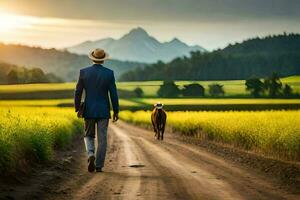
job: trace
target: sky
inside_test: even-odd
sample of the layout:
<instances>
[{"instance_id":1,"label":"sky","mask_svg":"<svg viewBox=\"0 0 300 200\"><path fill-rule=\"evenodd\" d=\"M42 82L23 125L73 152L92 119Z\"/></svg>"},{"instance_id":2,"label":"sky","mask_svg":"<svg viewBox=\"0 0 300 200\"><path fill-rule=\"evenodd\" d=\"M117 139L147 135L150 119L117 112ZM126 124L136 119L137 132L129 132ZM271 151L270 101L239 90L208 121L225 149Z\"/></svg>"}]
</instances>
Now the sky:
<instances>
[{"instance_id":1,"label":"sky","mask_svg":"<svg viewBox=\"0 0 300 200\"><path fill-rule=\"evenodd\" d=\"M0 41L8 43L20 43L35 46L62 48L77 44L87 40L95 40L107 37L119 38L133 28L142 27L151 35L163 42L170 40L176 37L191 45L197 44L209 50L226 47L229 43L239 42L249 38L287 32L300 32L300 0L0 0Z\"/></svg>"}]
</instances>

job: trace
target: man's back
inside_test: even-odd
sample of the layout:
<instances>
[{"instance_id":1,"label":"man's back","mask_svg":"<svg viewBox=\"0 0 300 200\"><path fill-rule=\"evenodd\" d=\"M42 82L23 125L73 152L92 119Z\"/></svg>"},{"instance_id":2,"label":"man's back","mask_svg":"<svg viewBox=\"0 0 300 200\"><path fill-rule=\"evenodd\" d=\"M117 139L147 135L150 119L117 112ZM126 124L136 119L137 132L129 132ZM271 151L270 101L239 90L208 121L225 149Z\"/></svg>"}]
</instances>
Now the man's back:
<instances>
[{"instance_id":1,"label":"man's back","mask_svg":"<svg viewBox=\"0 0 300 200\"><path fill-rule=\"evenodd\" d=\"M81 97L84 88L86 94L85 97L85 106L83 116L86 119L105 119L110 118L110 109L109 94L111 99L113 107L114 112L117 113L119 108L117 92L116 88L114 75L113 71L109 69L104 67L100 64L96 64L80 70L80 74L75 93L75 108L78 109L80 105Z\"/></svg>"}]
</instances>

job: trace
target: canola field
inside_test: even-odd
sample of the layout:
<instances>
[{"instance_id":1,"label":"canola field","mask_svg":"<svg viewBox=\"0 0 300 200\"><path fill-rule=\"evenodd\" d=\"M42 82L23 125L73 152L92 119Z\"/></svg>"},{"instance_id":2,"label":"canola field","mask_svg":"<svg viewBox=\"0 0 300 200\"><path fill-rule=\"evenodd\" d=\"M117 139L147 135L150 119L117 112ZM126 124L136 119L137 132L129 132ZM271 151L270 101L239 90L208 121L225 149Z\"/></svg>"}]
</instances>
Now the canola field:
<instances>
[{"instance_id":1,"label":"canola field","mask_svg":"<svg viewBox=\"0 0 300 200\"><path fill-rule=\"evenodd\" d=\"M185 135L196 137L200 139L208 140L231 145L239 148L277 157L283 159L300 161L300 111L263 111L255 112L247 111L237 112L233 111L223 112L179 112L168 112L167 124L167 128L173 132L178 132ZM151 127L150 115L151 115L150 111L139 111L135 112L127 111L122 111L120 114L120 118L125 121L138 125Z\"/></svg>"},{"instance_id":2,"label":"canola field","mask_svg":"<svg viewBox=\"0 0 300 200\"><path fill-rule=\"evenodd\" d=\"M44 108L32 107L16 107L4 106L0 108L1 113L0 118L0 173L11 172L19 168L21 168L33 162L43 162L51 159L55 149L64 147L71 142L75 135L81 132L83 124L81 120L76 117L73 109L67 108L43 107Z\"/></svg>"}]
</instances>

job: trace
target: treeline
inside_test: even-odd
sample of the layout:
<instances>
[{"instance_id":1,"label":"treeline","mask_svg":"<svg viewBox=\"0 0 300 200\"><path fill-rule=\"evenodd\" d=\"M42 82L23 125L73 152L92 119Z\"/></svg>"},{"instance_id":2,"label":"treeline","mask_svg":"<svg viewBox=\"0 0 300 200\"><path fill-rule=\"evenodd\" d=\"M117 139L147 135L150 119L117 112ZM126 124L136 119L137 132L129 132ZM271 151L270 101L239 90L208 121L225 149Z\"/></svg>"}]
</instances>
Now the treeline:
<instances>
[{"instance_id":1,"label":"treeline","mask_svg":"<svg viewBox=\"0 0 300 200\"><path fill-rule=\"evenodd\" d=\"M157 92L157 96L166 98L169 97L177 97L180 95L187 97L202 97L206 95L205 88L201 85L197 83L195 83L184 85L182 89L178 89L180 88L172 81L164 81L163 86L162 84ZM214 97L218 97L223 96L225 95L224 86L217 83L213 83L213 84L208 85L208 90L209 96Z\"/></svg>"},{"instance_id":2,"label":"treeline","mask_svg":"<svg viewBox=\"0 0 300 200\"><path fill-rule=\"evenodd\" d=\"M228 80L247 79L254 76L261 78L263 77L270 76L274 71L278 72L280 76L287 76L300 74L300 34L284 34L280 35L270 36L263 38L256 38L245 41L241 43L237 43L229 46L221 50L217 50L210 53L192 52L190 57L177 58L167 64L160 61L154 64L125 73L120 78L121 81L135 81L158 80Z\"/></svg>"},{"instance_id":3,"label":"treeline","mask_svg":"<svg viewBox=\"0 0 300 200\"><path fill-rule=\"evenodd\" d=\"M60 82L64 82L59 78L51 73L44 73L40 68L36 68L28 69L24 67L20 67L18 66L5 63L0 63L0 84L20 84L35 83L39 83Z\"/></svg>"},{"instance_id":4,"label":"treeline","mask_svg":"<svg viewBox=\"0 0 300 200\"><path fill-rule=\"evenodd\" d=\"M157 92L157 96L165 98L174 97L184 96L185 97L202 97L207 96L205 88L201 85L197 83L193 83L185 85L184 85L182 89L181 89L176 85L174 81L164 81ZM208 92L209 96L214 97L218 97L223 96L225 95L224 86L217 83L213 83L213 84L208 85ZM137 87L133 92L135 93L136 97L143 97L144 93L144 91L139 87Z\"/></svg>"},{"instance_id":5,"label":"treeline","mask_svg":"<svg viewBox=\"0 0 300 200\"><path fill-rule=\"evenodd\" d=\"M273 73L271 76L266 78L262 80L254 77L247 80L246 81L245 86L246 84L246 90L250 92L250 94L254 97L268 96L273 98L276 97L283 97L288 98L296 96L298 96L298 94L294 94L291 86L287 84L283 85L277 73Z\"/></svg>"},{"instance_id":6,"label":"treeline","mask_svg":"<svg viewBox=\"0 0 300 200\"><path fill-rule=\"evenodd\" d=\"M216 83L209 84L207 89L199 83L195 83L187 84L180 88L176 85L174 81L164 81L157 92L157 97L168 98L172 98L181 96L186 97L224 97L225 95L224 85ZM299 94L294 93L292 88L290 85L282 83L279 77L275 72L271 76L264 79L255 78L255 77L246 80L245 85L245 89L249 92L251 96L257 98L261 97L282 98L288 98L299 97ZM137 97L143 97L144 93L140 87L138 87L133 91Z\"/></svg>"}]
</instances>

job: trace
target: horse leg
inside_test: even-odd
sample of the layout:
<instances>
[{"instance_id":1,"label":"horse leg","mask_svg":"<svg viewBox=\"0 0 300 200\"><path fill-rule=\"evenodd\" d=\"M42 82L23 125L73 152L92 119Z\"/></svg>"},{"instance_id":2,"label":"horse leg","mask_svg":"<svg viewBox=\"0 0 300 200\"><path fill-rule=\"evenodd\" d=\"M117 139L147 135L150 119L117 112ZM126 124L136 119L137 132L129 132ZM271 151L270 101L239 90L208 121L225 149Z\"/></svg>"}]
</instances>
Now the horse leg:
<instances>
[{"instance_id":1,"label":"horse leg","mask_svg":"<svg viewBox=\"0 0 300 200\"><path fill-rule=\"evenodd\" d=\"M159 140L162 140L162 136L161 125L159 125Z\"/></svg>"},{"instance_id":2,"label":"horse leg","mask_svg":"<svg viewBox=\"0 0 300 200\"><path fill-rule=\"evenodd\" d=\"M160 140L161 134L160 129L158 129L157 132L158 134L157 139Z\"/></svg>"}]
</instances>

